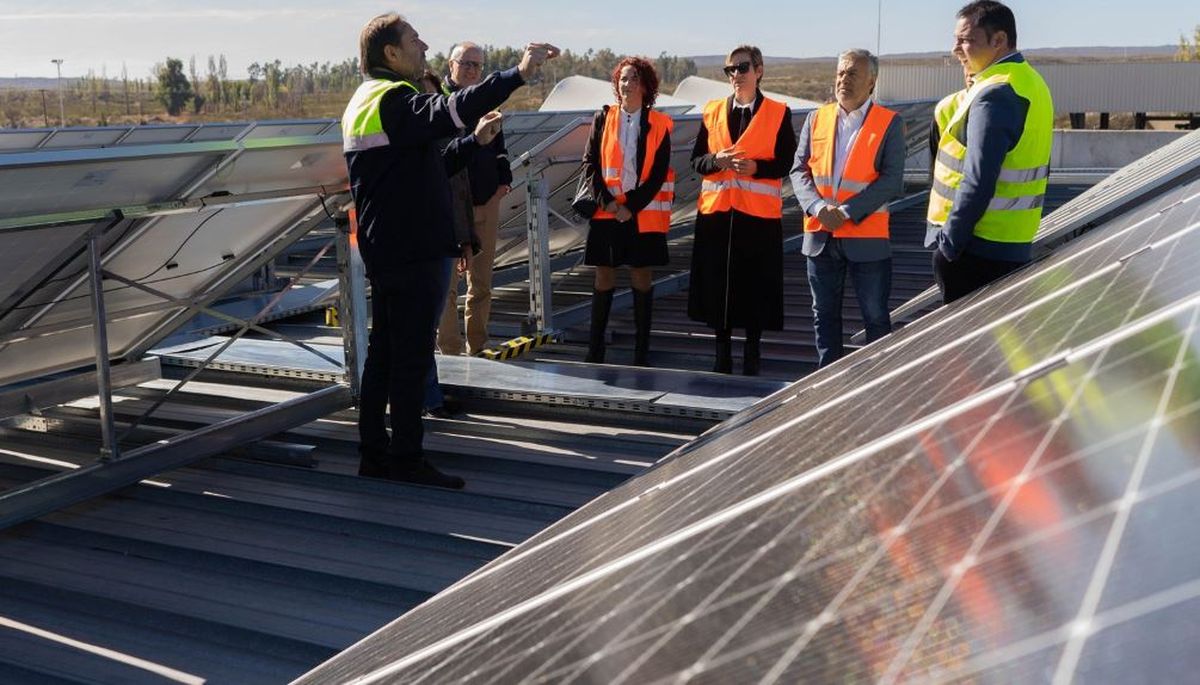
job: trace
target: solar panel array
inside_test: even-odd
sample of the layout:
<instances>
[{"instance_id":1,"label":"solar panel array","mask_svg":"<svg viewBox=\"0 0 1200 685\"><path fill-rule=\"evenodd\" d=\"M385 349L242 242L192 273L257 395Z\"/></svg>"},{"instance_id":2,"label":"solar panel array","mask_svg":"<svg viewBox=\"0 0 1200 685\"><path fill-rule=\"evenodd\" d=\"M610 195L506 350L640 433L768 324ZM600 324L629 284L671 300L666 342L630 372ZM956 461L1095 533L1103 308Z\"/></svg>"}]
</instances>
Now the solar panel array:
<instances>
[{"instance_id":1,"label":"solar panel array","mask_svg":"<svg viewBox=\"0 0 1200 685\"><path fill-rule=\"evenodd\" d=\"M57 129L26 129L0 130L0 152L29 152L41 149L88 149L153 144L168 144L194 142L226 142L246 138L265 138L320 134L336 126L337 120L302 120L298 121L274 121L235 123L95 127L77 127Z\"/></svg>"},{"instance_id":2,"label":"solar panel array","mask_svg":"<svg viewBox=\"0 0 1200 685\"><path fill-rule=\"evenodd\" d=\"M587 506L301 679L300 683L569 682L843 682L916 680L1182 682L1199 670L1200 606L1200 510L1200 272L1200 181L1193 181L1121 214L1036 267L1000 281L781 391L674 453L649 472Z\"/></svg>"},{"instance_id":3,"label":"solar panel array","mask_svg":"<svg viewBox=\"0 0 1200 685\"><path fill-rule=\"evenodd\" d=\"M1068 203L1043 218L1034 240L1035 255L1043 255L1073 235L1089 228L1142 199L1160 192L1183 179L1193 178L1200 170L1200 130L1175 141L1111 174ZM940 302L940 293L932 286L892 312L893 321L903 321Z\"/></svg>"},{"instance_id":4,"label":"solar panel array","mask_svg":"<svg viewBox=\"0 0 1200 685\"><path fill-rule=\"evenodd\" d=\"M87 239L96 232L105 270L118 277L104 280L109 322L110 356L135 358L196 312L193 306L211 302L327 216L322 197L334 207L347 185L339 131L326 121L253 125L239 140L66 149L41 149L0 155L0 385L94 364ZM101 144L117 133L114 129L55 131L50 140L69 135ZM119 278L158 290L174 299L169 302Z\"/></svg>"}]
</instances>

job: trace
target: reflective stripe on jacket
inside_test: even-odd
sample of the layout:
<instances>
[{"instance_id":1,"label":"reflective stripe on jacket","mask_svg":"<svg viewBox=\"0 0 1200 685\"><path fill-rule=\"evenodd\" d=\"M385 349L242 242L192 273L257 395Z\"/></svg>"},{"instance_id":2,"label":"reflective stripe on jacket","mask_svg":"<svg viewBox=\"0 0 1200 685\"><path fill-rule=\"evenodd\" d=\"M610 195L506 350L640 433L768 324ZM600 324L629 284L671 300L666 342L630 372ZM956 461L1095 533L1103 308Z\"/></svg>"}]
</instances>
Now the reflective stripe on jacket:
<instances>
[{"instance_id":1,"label":"reflective stripe on jacket","mask_svg":"<svg viewBox=\"0 0 1200 685\"><path fill-rule=\"evenodd\" d=\"M703 177L698 204L699 214L711 214L734 209L756 217L773 219L782 217L782 179L766 179L739 175L732 170L727 169ZM757 160L773 159L775 155L776 138L787 109L785 104L765 98L735 147L747 158ZM727 99L712 100L704 107L703 120L708 133L708 149L712 154L735 146L729 133Z\"/></svg>"},{"instance_id":2,"label":"reflective stripe on jacket","mask_svg":"<svg viewBox=\"0 0 1200 685\"><path fill-rule=\"evenodd\" d=\"M1027 62L999 62L978 74L972 87L968 89L945 125L934 162L934 177L927 217L931 224L944 226L949 217L957 190L962 183L967 148L962 141L971 103L985 90L1006 84L1029 103L1024 129L1017 145L1004 156L994 195L986 211L974 227L974 235L991 241L1005 243L1027 243L1032 241L1040 223L1049 170L1053 130L1053 104L1050 92L1040 75Z\"/></svg>"},{"instance_id":3,"label":"reflective stripe on jacket","mask_svg":"<svg viewBox=\"0 0 1200 685\"><path fill-rule=\"evenodd\" d=\"M850 150L835 193L834 160L839 105L835 101L820 108L814 114L808 163L817 190L821 197L835 205L841 205L871 185L880 176L876 161L886 133L896 113L876 103L872 104ZM859 222L847 221L832 234L838 238L889 238L889 213L885 204ZM822 223L814 216L805 218L805 232L825 230Z\"/></svg>"},{"instance_id":4,"label":"reflective stripe on jacket","mask_svg":"<svg viewBox=\"0 0 1200 685\"><path fill-rule=\"evenodd\" d=\"M603 182L618 204L625 204L626 198L621 186L621 175L624 159L619 139L620 105L608 107L600 148L600 166ZM668 168L666 179L654 197L636 216L638 233L665 233L669 231L674 198L675 175L673 170ZM651 109L648 113L649 128L646 144L646 152L638 183L645 184L649 179L653 168L655 155L666 135L673 130L673 120L668 115ZM615 219L616 215L599 207L593 215L592 219Z\"/></svg>"}]
</instances>

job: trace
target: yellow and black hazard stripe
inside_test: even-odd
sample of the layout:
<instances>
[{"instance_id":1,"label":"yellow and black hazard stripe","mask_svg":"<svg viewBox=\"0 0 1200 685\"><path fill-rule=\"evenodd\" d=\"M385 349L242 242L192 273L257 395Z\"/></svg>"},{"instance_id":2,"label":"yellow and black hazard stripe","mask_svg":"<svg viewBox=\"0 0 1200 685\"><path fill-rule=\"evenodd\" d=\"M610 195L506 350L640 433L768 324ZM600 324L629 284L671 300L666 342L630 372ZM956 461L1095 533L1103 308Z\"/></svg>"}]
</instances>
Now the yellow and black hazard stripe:
<instances>
[{"instance_id":1,"label":"yellow and black hazard stripe","mask_svg":"<svg viewBox=\"0 0 1200 685\"><path fill-rule=\"evenodd\" d=\"M533 349L558 340L559 333L551 331L530 336L521 336L505 342L494 348L483 350L477 355L488 359L499 361L513 359L522 355Z\"/></svg>"}]
</instances>

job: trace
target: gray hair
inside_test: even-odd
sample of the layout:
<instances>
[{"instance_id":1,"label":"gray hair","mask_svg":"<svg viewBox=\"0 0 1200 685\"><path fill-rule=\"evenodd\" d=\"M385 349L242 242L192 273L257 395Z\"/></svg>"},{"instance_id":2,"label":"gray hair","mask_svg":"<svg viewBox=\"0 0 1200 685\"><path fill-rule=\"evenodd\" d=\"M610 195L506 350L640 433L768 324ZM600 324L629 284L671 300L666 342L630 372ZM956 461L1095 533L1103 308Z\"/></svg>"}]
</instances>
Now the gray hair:
<instances>
[{"instance_id":1,"label":"gray hair","mask_svg":"<svg viewBox=\"0 0 1200 685\"><path fill-rule=\"evenodd\" d=\"M460 59L463 53L471 49L483 51L482 47L475 43L468 41L464 41L453 46L450 52L448 59L455 60Z\"/></svg>"},{"instance_id":2,"label":"gray hair","mask_svg":"<svg viewBox=\"0 0 1200 685\"><path fill-rule=\"evenodd\" d=\"M868 63L872 78L877 78L879 71L879 61L877 56L865 49L850 49L842 52L839 56L838 61L857 61L864 58Z\"/></svg>"}]
</instances>

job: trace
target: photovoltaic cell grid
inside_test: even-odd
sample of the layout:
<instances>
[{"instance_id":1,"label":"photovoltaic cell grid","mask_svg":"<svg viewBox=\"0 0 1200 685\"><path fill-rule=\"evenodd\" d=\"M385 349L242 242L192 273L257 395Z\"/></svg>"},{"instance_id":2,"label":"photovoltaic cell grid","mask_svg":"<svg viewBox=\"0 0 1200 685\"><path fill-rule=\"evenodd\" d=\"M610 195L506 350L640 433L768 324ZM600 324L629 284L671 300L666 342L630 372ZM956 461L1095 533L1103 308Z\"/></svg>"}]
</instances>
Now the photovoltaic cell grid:
<instances>
[{"instance_id":1,"label":"photovoltaic cell grid","mask_svg":"<svg viewBox=\"0 0 1200 685\"><path fill-rule=\"evenodd\" d=\"M1184 180L1195 178L1200 169L1200 131L1196 131L1169 144L1113 173L1075 198L1044 217L1034 240L1035 256L1046 254L1075 233L1093 226L1129 206ZM921 311L940 302L940 295L935 287L931 287L894 310L893 319L902 321L912 313Z\"/></svg>"},{"instance_id":2,"label":"photovoltaic cell grid","mask_svg":"<svg viewBox=\"0 0 1200 685\"><path fill-rule=\"evenodd\" d=\"M1193 182L1111 221L1037 267L1015 275L900 331L863 360L857 354L768 399L677 452L651 471L567 518L301 680L374 682L793 682L933 680L1185 680L1198 668L1196 611L1200 608L1200 545L1193 533L1200 517L1193 505L1200 487L1200 276L1200 182Z\"/></svg>"},{"instance_id":3,"label":"photovoltaic cell grid","mask_svg":"<svg viewBox=\"0 0 1200 685\"><path fill-rule=\"evenodd\" d=\"M1042 242L1053 240L1065 232L1078 229L1080 224L1094 220L1149 191L1170 186L1180 177L1194 171L1200 163L1200 130L1185 136L1130 164L1108 177L1056 211L1044 218L1035 240Z\"/></svg>"},{"instance_id":4,"label":"photovoltaic cell grid","mask_svg":"<svg viewBox=\"0 0 1200 685\"><path fill-rule=\"evenodd\" d=\"M41 149L90 149L152 144L166 144L192 142L228 142L240 137L261 138L308 135L316 135L337 125L337 120L318 120L138 126L92 127L77 127L58 129L24 129L0 131L0 152L26 152Z\"/></svg>"},{"instance_id":5,"label":"photovoltaic cell grid","mask_svg":"<svg viewBox=\"0 0 1200 685\"><path fill-rule=\"evenodd\" d=\"M327 217L320 197L327 196L331 208L347 184L338 132L308 135L328 128L329 121L259 126L274 135L238 142L212 142L101 149L48 150L0 155L0 326L0 386L94 363L87 234L97 231L104 270L177 299L171 302L113 278L104 280L109 350L113 357L136 355L183 323L191 303L207 304L247 275L250 270ZM167 206L169 213L146 217L136 214L147 204ZM214 205L179 209L177 203L210 199Z\"/></svg>"}]
</instances>

